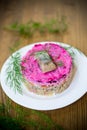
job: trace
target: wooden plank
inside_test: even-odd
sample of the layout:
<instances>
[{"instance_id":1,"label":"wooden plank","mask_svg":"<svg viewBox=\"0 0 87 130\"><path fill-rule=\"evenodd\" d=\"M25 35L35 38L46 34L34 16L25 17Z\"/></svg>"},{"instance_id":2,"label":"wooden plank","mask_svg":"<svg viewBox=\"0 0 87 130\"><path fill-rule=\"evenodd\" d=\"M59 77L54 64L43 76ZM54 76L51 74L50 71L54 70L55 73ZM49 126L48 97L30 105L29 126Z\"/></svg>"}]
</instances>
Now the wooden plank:
<instances>
[{"instance_id":1,"label":"wooden plank","mask_svg":"<svg viewBox=\"0 0 87 130\"><path fill-rule=\"evenodd\" d=\"M25 23L32 19L33 20L43 22L46 20L44 19L56 18L57 16L60 17L63 15L67 17L66 18L68 23L68 31L63 35L46 34L44 35L35 34L34 37L26 39L21 38L21 40L23 40L22 44L18 47L20 48L25 45L30 44L34 42L43 41L59 41L67 43L76 47L83 51L86 56L87 54L87 30L86 21L87 23L86 10L86 3L82 1L78 0L66 0L68 1L60 0L47 0L42 1L38 0L37 1L33 0L24 0L26 1L21 0L17 1L18 0L13 1L9 0L7 4L2 2L0 6L0 19L1 17L0 26L0 69L4 62L10 54L9 51L9 47L11 47L14 43L16 41L19 39L18 36L13 36L15 35L10 32L6 32L8 31L3 30L3 27L16 21L20 22L21 23ZM64 128L68 130L86 130L87 114L87 95L86 93L83 97L76 102L64 108L56 110L43 112L50 116L53 120L59 124ZM4 93L0 87L0 102L6 103L7 96ZM16 104L12 102L13 105L16 106ZM27 109L25 108L24 108L25 110ZM15 111L14 114L15 116Z\"/></svg>"}]
</instances>

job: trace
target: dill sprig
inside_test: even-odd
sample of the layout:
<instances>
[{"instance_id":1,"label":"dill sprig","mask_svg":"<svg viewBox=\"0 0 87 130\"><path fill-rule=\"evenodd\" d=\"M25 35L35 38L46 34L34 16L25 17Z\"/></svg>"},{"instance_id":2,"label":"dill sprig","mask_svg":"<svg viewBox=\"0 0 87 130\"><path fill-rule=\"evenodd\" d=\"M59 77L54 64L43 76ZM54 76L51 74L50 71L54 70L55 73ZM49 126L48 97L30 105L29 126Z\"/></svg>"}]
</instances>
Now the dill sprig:
<instances>
[{"instance_id":1,"label":"dill sprig","mask_svg":"<svg viewBox=\"0 0 87 130\"><path fill-rule=\"evenodd\" d=\"M1 117L6 117L7 123L6 122L4 123L2 122L3 127L6 123L6 128L10 130L9 125L9 124L7 126L7 124L10 117L10 121L12 122L8 122L11 123L12 124L13 119L16 123L17 121L18 126L20 126L21 129L21 127L25 129L22 130L26 129L35 130L64 130L62 126L57 123L47 114L43 112L29 109L26 109L18 105L19 104L14 105L12 101L7 97L5 98L7 98L4 103L5 104L0 104L0 120L1 118L4 119ZM15 125L14 124L14 128L15 130L17 126ZM3 119L2 121L4 121ZM17 130L19 130L18 128Z\"/></svg>"},{"instance_id":2,"label":"dill sprig","mask_svg":"<svg viewBox=\"0 0 87 130\"><path fill-rule=\"evenodd\" d=\"M65 51L66 49L74 60L75 54L74 50L73 52L73 47L69 45L70 46L63 46L63 48L65 48Z\"/></svg>"},{"instance_id":3,"label":"dill sprig","mask_svg":"<svg viewBox=\"0 0 87 130\"><path fill-rule=\"evenodd\" d=\"M22 36L29 37L33 36L33 34L37 33L35 32L43 33L47 33L45 32L52 33L62 33L66 31L68 26L67 25L66 21L64 16L62 16L60 20L58 18L52 19L51 19L48 21L46 21L43 23L36 21L30 20L29 22L25 23L26 24L16 22L12 24L5 27L5 29L11 31L16 32L20 35Z\"/></svg>"},{"instance_id":4,"label":"dill sprig","mask_svg":"<svg viewBox=\"0 0 87 130\"><path fill-rule=\"evenodd\" d=\"M21 60L21 56L19 52L15 53L17 54L12 55L9 64L8 62L8 66L6 70L7 75L6 80L6 84L7 82L10 87L10 88L14 88L12 89L16 92L14 93L19 92L21 95L22 93L22 82L24 79L21 72L21 68L20 64Z\"/></svg>"}]
</instances>

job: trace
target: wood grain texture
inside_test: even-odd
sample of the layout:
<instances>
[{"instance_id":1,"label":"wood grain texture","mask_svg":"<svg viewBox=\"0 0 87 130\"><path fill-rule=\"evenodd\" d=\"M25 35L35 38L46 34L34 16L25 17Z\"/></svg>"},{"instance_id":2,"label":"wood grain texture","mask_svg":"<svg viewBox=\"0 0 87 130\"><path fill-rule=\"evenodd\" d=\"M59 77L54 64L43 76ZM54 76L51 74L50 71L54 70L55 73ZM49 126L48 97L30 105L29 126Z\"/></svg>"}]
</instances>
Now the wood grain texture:
<instances>
[{"instance_id":1,"label":"wood grain texture","mask_svg":"<svg viewBox=\"0 0 87 130\"><path fill-rule=\"evenodd\" d=\"M62 15L66 16L67 21L68 25L68 31L63 35L46 34L44 35L35 34L32 38L24 39L22 38L23 41L19 48L23 47L25 45L40 41L58 41L67 43L74 46L75 47L79 48L86 56L87 54L87 14L86 16L87 9L86 2L81 0L55 0L42 0L44 1L38 0L12 0L14 1L8 0L4 0L0 2L0 70L4 62L8 57L10 55L9 51L9 47L12 47L13 43L18 40L18 36L13 34L10 32L3 30L3 27L7 25L17 21L21 23L25 23L29 21L29 20L33 20L43 22L47 19L59 17L64 16ZM54 121L61 125L62 125L65 130L86 130L87 128L87 95L86 93L83 97L74 103L64 108L56 110L49 111L43 112L48 114ZM7 97L4 93L2 89L0 87L0 102L5 102Z\"/></svg>"}]
</instances>

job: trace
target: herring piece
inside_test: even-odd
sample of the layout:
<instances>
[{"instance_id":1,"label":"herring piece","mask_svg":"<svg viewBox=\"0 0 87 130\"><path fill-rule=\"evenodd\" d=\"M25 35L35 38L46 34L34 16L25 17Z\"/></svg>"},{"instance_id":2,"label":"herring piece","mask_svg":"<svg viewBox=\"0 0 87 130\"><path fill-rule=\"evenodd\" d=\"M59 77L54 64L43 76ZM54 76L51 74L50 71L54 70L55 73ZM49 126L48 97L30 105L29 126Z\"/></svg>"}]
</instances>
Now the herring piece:
<instances>
[{"instance_id":1,"label":"herring piece","mask_svg":"<svg viewBox=\"0 0 87 130\"><path fill-rule=\"evenodd\" d=\"M45 73L56 69L56 66L52 60L50 56L47 52L48 51L38 51L40 52L36 52L35 55L35 56L38 61L40 67L43 73Z\"/></svg>"}]
</instances>

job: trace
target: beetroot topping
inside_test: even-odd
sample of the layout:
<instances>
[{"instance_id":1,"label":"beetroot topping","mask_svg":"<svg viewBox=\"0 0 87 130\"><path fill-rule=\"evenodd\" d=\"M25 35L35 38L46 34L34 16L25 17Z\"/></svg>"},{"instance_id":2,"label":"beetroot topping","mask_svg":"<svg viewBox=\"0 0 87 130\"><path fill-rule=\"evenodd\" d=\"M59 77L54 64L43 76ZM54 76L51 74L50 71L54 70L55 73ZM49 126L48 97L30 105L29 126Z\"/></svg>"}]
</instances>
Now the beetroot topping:
<instances>
[{"instance_id":1,"label":"beetroot topping","mask_svg":"<svg viewBox=\"0 0 87 130\"><path fill-rule=\"evenodd\" d=\"M21 65L22 71L23 76L29 81L35 83L43 85L48 85L52 83L53 84L60 82L60 81L65 79L65 78L69 73L72 67L72 58L69 53L69 52L64 49L64 48L57 44L51 43L46 43L44 44L38 44L34 45L34 47L26 53L26 54L22 59Z\"/></svg>"}]
</instances>

